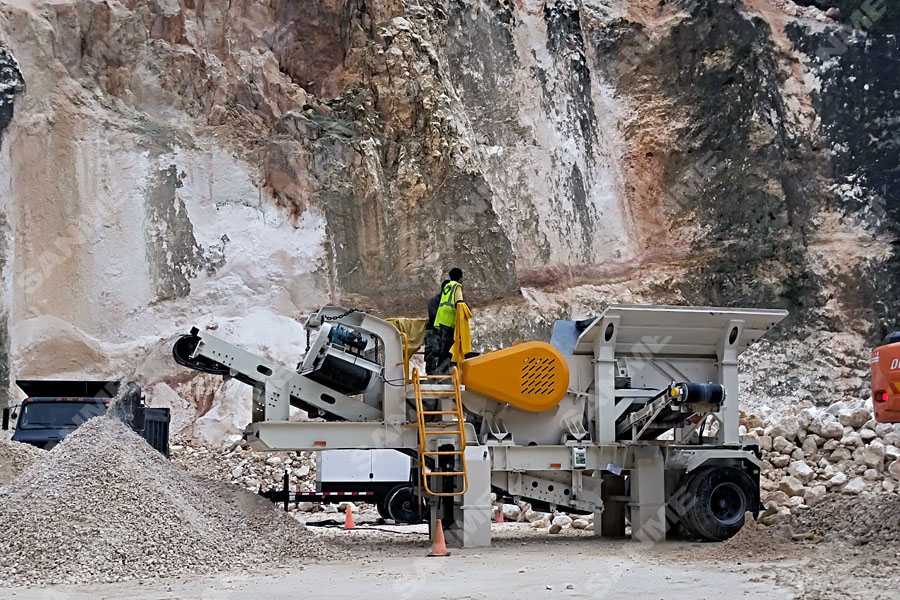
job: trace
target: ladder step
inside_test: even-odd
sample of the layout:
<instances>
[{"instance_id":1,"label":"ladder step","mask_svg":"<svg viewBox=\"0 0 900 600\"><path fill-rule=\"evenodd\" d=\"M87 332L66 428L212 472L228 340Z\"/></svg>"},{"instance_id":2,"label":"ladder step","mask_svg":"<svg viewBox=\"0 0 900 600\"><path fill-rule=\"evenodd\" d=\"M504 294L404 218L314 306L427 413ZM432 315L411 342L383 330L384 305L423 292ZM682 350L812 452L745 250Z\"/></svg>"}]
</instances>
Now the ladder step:
<instances>
[{"instance_id":1,"label":"ladder step","mask_svg":"<svg viewBox=\"0 0 900 600\"><path fill-rule=\"evenodd\" d=\"M460 476L466 474L461 471L459 472L426 472L425 475L428 476Z\"/></svg>"},{"instance_id":2,"label":"ladder step","mask_svg":"<svg viewBox=\"0 0 900 600\"><path fill-rule=\"evenodd\" d=\"M426 415L458 415L457 411L421 411L421 414Z\"/></svg>"},{"instance_id":3,"label":"ladder step","mask_svg":"<svg viewBox=\"0 0 900 600\"><path fill-rule=\"evenodd\" d=\"M448 430L444 429L432 430L427 429L424 431L425 435L460 435L463 433L459 431Z\"/></svg>"},{"instance_id":4,"label":"ladder step","mask_svg":"<svg viewBox=\"0 0 900 600\"><path fill-rule=\"evenodd\" d=\"M465 453L462 451L424 451L424 455L462 455Z\"/></svg>"}]
</instances>

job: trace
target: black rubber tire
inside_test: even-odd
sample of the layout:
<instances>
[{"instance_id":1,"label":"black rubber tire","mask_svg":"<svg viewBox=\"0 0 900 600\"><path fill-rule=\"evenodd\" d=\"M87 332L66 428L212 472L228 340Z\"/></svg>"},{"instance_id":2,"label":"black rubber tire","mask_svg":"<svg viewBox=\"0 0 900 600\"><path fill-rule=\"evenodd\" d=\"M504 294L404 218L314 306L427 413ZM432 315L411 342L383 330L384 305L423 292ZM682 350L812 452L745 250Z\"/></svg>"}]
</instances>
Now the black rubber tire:
<instances>
[{"instance_id":1,"label":"black rubber tire","mask_svg":"<svg viewBox=\"0 0 900 600\"><path fill-rule=\"evenodd\" d=\"M752 511L757 501L759 492L751 477L742 470L732 467L714 466L699 469L688 475L683 485L687 505L679 524L681 528L688 536L711 541L723 541L733 536L743 527L745 512Z\"/></svg>"},{"instance_id":2,"label":"black rubber tire","mask_svg":"<svg viewBox=\"0 0 900 600\"><path fill-rule=\"evenodd\" d=\"M382 496L376 503L376 507L379 515L384 519L392 519L386 505L386 496Z\"/></svg>"},{"instance_id":3,"label":"black rubber tire","mask_svg":"<svg viewBox=\"0 0 900 600\"><path fill-rule=\"evenodd\" d=\"M418 495L414 487L410 486L397 486L389 492L385 498L385 505L390 518L399 523L407 523L412 524L420 522L427 514L426 508L423 502L421 513L418 506L419 502Z\"/></svg>"}]
</instances>

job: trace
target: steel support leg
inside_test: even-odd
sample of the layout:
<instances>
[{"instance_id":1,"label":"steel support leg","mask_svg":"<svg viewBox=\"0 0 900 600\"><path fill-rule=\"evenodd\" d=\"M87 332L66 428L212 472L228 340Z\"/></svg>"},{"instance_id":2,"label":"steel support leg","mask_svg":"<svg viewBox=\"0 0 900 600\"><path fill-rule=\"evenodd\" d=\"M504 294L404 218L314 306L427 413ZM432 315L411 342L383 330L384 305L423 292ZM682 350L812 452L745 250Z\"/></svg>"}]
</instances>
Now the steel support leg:
<instances>
[{"instance_id":1,"label":"steel support leg","mask_svg":"<svg viewBox=\"0 0 900 600\"><path fill-rule=\"evenodd\" d=\"M642 542L655 542L664 540L666 532L664 462L660 448L652 446L635 448L635 464L631 472L632 526L632 539Z\"/></svg>"},{"instance_id":2,"label":"steel support leg","mask_svg":"<svg viewBox=\"0 0 900 600\"><path fill-rule=\"evenodd\" d=\"M490 455L485 446L468 446L465 451L465 456L468 475L468 491L460 497L444 498L445 503L454 501L454 525L445 531L448 544L465 547L489 547L491 540L490 470L491 466Z\"/></svg>"},{"instance_id":3,"label":"steel support leg","mask_svg":"<svg viewBox=\"0 0 900 600\"><path fill-rule=\"evenodd\" d=\"M612 500L615 496L622 497L625 493L625 480L623 476L604 471L602 477L601 497L603 501L603 511L599 518L595 511L594 525L595 533L604 537L625 537L625 524L626 504L620 500Z\"/></svg>"}]
</instances>

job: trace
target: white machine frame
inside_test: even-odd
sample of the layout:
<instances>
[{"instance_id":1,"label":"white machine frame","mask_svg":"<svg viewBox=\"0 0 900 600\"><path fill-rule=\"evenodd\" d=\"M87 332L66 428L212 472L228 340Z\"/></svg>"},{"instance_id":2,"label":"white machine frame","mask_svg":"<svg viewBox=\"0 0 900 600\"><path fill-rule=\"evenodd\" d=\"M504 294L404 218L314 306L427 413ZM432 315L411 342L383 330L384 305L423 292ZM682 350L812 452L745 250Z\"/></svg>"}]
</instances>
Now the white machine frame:
<instances>
[{"instance_id":1,"label":"white machine frame","mask_svg":"<svg viewBox=\"0 0 900 600\"><path fill-rule=\"evenodd\" d=\"M502 429L501 419L478 430L466 423L468 488L464 495L432 503L432 520L444 517L448 542L470 547L489 546L491 517L490 494L493 487L516 499L522 498L576 511L594 512L595 533L605 536L624 536L626 507L631 508L632 539L653 542L665 538L667 503L679 478L703 465L746 465L757 470L761 463L755 451L742 446L739 437L738 356L788 314L781 310L611 305L579 334L573 351L566 356L571 375L567 398L573 407L585 400L587 427L566 425L556 443L527 445ZM383 371L364 393L356 397L340 394L296 371L251 354L204 331L192 331L201 340L192 354L228 367L230 375L255 382L253 422L246 427L245 437L256 450L396 449L417 451L418 440L400 333L392 324L371 315L327 306L309 318L309 329L336 322L372 334L372 346L365 349L383 353ZM623 440L616 426L637 404L644 405L670 381L710 381L725 386L725 400L712 416L719 426L715 434L697 441L696 427L675 428L671 439ZM291 402L313 413L341 420L329 422L288 422ZM485 399L463 390L463 405L482 406ZM615 384L626 372L637 385L624 387ZM630 492L626 493L625 474L630 475Z\"/></svg>"}]
</instances>

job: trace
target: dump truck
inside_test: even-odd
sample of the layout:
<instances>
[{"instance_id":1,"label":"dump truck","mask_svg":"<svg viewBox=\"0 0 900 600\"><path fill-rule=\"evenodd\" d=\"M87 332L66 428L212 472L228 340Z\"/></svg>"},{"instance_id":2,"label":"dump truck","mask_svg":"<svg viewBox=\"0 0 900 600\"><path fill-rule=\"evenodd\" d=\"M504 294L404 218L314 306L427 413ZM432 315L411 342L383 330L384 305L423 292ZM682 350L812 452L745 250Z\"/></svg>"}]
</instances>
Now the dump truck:
<instances>
[{"instance_id":1,"label":"dump truck","mask_svg":"<svg viewBox=\"0 0 900 600\"><path fill-rule=\"evenodd\" d=\"M134 430L154 448L168 458L169 452L169 431L170 413L168 408L152 408L145 406L143 394L139 385L132 382L126 383L124 389L120 381L17 380L16 384L27 396L19 405L3 408L2 429L7 431L14 421L12 440L50 450L87 420L107 413L111 399L120 396L113 409L113 414Z\"/></svg>"},{"instance_id":2,"label":"dump truck","mask_svg":"<svg viewBox=\"0 0 900 600\"><path fill-rule=\"evenodd\" d=\"M881 345L873 350L871 360L871 387L874 413L876 421L884 423L900 423L900 332L892 332L885 337Z\"/></svg>"},{"instance_id":3,"label":"dump truck","mask_svg":"<svg viewBox=\"0 0 900 600\"><path fill-rule=\"evenodd\" d=\"M742 529L745 512L758 513L761 454L758 445L740 440L739 430L738 356L788 315L782 310L707 307L611 305L593 319L555 322L550 342L530 341L463 360L450 374L427 376L410 367L406 337L389 322L366 312L326 305L307 319L305 327L317 336L295 369L245 350L196 327L174 342L174 361L189 368L239 380L252 387L252 419L243 432L250 447L262 451L357 449L396 449L414 458L416 488L429 500L429 527L433 535L440 519L448 543L470 548L491 544L491 493L547 510L594 514L594 533L605 538L623 536L630 520L632 540L657 542L674 533L705 540L725 540ZM319 419L306 422L290 422L291 406Z\"/></svg>"}]
</instances>

